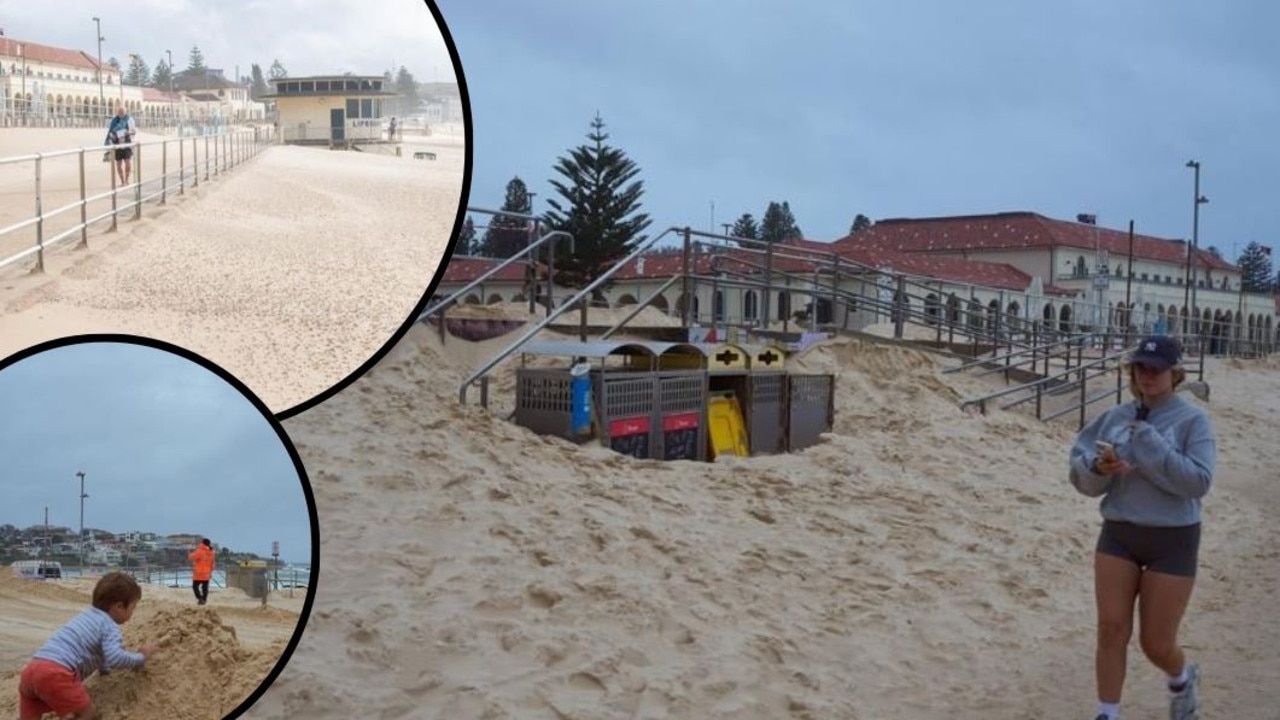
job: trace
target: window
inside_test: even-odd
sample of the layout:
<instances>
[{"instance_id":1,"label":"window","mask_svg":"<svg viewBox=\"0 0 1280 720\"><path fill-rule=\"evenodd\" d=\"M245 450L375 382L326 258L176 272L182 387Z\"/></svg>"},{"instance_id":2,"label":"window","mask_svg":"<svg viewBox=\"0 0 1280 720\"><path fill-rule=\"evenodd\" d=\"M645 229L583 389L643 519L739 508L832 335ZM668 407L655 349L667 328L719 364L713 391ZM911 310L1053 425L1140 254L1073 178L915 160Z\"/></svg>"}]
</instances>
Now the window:
<instances>
[{"instance_id":1,"label":"window","mask_svg":"<svg viewBox=\"0 0 1280 720\"><path fill-rule=\"evenodd\" d=\"M315 83L315 88L317 92L328 92L330 88L330 84L329 81L319 81Z\"/></svg>"},{"instance_id":2,"label":"window","mask_svg":"<svg viewBox=\"0 0 1280 720\"><path fill-rule=\"evenodd\" d=\"M315 87L315 83L311 81L300 82L300 88L301 92L314 92L316 88Z\"/></svg>"},{"instance_id":3,"label":"window","mask_svg":"<svg viewBox=\"0 0 1280 720\"><path fill-rule=\"evenodd\" d=\"M1143 281L1147 281L1148 279L1148 273L1142 273L1141 276L1141 280Z\"/></svg>"},{"instance_id":4,"label":"window","mask_svg":"<svg viewBox=\"0 0 1280 720\"><path fill-rule=\"evenodd\" d=\"M359 101L356 99L348 99L346 102L346 115L348 119L359 118Z\"/></svg>"},{"instance_id":5,"label":"window","mask_svg":"<svg viewBox=\"0 0 1280 720\"><path fill-rule=\"evenodd\" d=\"M365 118L374 118L372 103L372 99L363 99L361 102L361 113L360 117Z\"/></svg>"}]
</instances>

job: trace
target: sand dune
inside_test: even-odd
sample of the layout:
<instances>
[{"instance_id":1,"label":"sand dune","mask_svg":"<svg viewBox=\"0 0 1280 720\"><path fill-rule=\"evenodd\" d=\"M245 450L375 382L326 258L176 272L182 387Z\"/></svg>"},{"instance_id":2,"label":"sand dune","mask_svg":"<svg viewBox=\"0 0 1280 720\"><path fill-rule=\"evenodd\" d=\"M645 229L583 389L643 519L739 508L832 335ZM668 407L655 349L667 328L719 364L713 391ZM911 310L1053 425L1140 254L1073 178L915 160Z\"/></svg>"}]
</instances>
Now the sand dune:
<instances>
[{"instance_id":1,"label":"sand dune","mask_svg":"<svg viewBox=\"0 0 1280 720\"><path fill-rule=\"evenodd\" d=\"M121 332L148 336L178 344L207 357L241 379L277 413L311 398L350 374L378 350L409 316L445 253L460 196L464 151L459 142L440 142L437 162L299 147L276 147L162 211L148 211L140 221L121 224L121 233L90 238L90 251L56 253L47 276L11 277L0 284L0 357L48 339L84 332Z\"/></svg>"},{"instance_id":2,"label":"sand dune","mask_svg":"<svg viewBox=\"0 0 1280 720\"><path fill-rule=\"evenodd\" d=\"M1018 412L963 413L955 401L990 386L971 377L939 374L940 362L915 350L842 340L812 348L796 364L838 373L836 429L823 443L798 454L704 463L641 461L532 434L454 399L456 383L472 368L455 338L442 347L431 329L419 325L374 371L328 403L286 423L309 469L320 510L323 564L312 621L291 663L247 717L520 718L1088 718L1094 706L1091 552L1099 521L1094 503L1066 483L1065 458L1074 427L1041 423ZM1205 669L1205 718L1273 718L1280 703L1280 627L1265 610L1280 590L1280 531L1269 519L1280 505L1275 397L1280 396L1280 363L1212 362L1213 413L1222 447L1217 485L1207 504L1201 579L1183 637ZM1160 675L1142 660L1134 641L1125 717L1154 719L1167 713Z\"/></svg>"}]
</instances>

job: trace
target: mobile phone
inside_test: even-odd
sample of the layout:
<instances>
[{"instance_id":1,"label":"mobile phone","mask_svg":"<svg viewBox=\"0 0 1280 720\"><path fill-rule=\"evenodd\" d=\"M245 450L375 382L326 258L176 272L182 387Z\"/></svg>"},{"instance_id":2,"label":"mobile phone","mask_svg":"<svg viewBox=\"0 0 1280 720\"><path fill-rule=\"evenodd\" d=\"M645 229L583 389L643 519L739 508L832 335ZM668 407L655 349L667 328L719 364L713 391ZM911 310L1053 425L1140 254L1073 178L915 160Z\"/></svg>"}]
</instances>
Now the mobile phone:
<instances>
[{"instance_id":1,"label":"mobile phone","mask_svg":"<svg viewBox=\"0 0 1280 720\"><path fill-rule=\"evenodd\" d=\"M1101 454L1114 456L1115 452L1114 446L1108 442L1099 440L1094 443Z\"/></svg>"}]
</instances>

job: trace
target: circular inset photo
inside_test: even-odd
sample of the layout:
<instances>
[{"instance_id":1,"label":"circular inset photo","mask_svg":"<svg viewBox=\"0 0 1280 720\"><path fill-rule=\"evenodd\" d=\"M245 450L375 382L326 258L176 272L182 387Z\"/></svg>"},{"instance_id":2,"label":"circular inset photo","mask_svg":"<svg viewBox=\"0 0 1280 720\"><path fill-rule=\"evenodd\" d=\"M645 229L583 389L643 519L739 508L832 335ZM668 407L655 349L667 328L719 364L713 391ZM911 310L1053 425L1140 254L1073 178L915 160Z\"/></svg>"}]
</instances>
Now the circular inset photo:
<instances>
[{"instance_id":1,"label":"circular inset photo","mask_svg":"<svg viewBox=\"0 0 1280 720\"><path fill-rule=\"evenodd\" d=\"M452 42L435 9L420 0L395 0L370 8L353 0L254 4L180 3L113 18L85 0L25 7L0 39L0 358L49 340L81 334L120 333L157 338L205 356L239 378L277 414L293 415L334 393L370 365L405 329L450 251L469 177L467 95Z\"/></svg>"},{"instance_id":2,"label":"circular inset photo","mask_svg":"<svg viewBox=\"0 0 1280 720\"><path fill-rule=\"evenodd\" d=\"M86 336L39 346L0 364L0 537L0 717L38 718L47 713L82 715L91 708L108 718L218 720L247 707L274 679L296 646L309 614L319 564L315 504L301 461L284 431L262 403L223 370L183 350L127 336Z\"/></svg>"}]
</instances>

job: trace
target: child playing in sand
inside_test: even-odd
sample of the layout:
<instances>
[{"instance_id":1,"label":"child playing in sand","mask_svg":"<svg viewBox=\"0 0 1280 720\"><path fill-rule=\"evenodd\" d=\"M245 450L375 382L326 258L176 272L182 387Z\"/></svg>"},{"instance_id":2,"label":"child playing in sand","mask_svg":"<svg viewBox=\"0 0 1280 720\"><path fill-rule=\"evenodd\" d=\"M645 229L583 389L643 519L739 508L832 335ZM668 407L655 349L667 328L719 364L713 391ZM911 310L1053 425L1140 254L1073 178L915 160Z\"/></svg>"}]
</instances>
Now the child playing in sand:
<instances>
[{"instance_id":1,"label":"child playing in sand","mask_svg":"<svg viewBox=\"0 0 1280 720\"><path fill-rule=\"evenodd\" d=\"M97 714L83 682L97 670L105 674L118 667L141 668L154 651L154 647L142 647L138 653L125 651L119 626L129 621L141 596L141 588L131 576L114 571L102 577L94 588L91 607L60 628L45 645L38 650L22 672L19 681L19 720L38 720L46 713L53 712L63 719L92 720Z\"/></svg>"}]
</instances>

